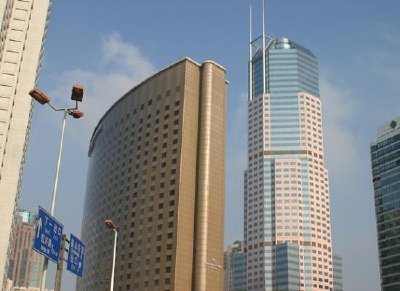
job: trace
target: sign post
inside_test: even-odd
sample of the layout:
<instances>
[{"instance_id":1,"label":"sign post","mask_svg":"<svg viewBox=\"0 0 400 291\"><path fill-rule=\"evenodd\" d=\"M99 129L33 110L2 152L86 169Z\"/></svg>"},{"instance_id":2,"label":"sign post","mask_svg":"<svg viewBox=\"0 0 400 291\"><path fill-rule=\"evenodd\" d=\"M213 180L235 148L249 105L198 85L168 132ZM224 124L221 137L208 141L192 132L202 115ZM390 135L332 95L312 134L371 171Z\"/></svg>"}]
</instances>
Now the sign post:
<instances>
[{"instance_id":1,"label":"sign post","mask_svg":"<svg viewBox=\"0 0 400 291\"><path fill-rule=\"evenodd\" d=\"M60 291L61 289L61 282L62 278L63 264L65 260L64 257L66 249L66 236L67 235L63 234L59 261L57 265L57 268L55 280L55 284L54 291Z\"/></svg>"}]
</instances>

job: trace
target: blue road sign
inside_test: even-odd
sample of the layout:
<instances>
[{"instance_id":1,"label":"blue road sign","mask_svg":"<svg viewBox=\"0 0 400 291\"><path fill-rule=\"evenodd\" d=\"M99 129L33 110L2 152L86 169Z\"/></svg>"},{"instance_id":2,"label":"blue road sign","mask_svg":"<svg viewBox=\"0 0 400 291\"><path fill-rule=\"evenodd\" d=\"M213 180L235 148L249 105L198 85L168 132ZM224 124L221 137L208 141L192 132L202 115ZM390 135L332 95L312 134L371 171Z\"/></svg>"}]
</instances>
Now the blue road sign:
<instances>
[{"instance_id":1,"label":"blue road sign","mask_svg":"<svg viewBox=\"0 0 400 291\"><path fill-rule=\"evenodd\" d=\"M61 246L63 229L63 225L41 207L39 205L39 209L38 216L36 222L35 236L34 240L33 249L42 254L49 259L57 264L60 256L60 250Z\"/></svg>"},{"instance_id":2,"label":"blue road sign","mask_svg":"<svg viewBox=\"0 0 400 291\"><path fill-rule=\"evenodd\" d=\"M69 244L68 256L67 265L67 270L68 270L80 277L82 277L83 273L84 258L85 248L85 244L78 239L78 238L71 234Z\"/></svg>"}]
</instances>

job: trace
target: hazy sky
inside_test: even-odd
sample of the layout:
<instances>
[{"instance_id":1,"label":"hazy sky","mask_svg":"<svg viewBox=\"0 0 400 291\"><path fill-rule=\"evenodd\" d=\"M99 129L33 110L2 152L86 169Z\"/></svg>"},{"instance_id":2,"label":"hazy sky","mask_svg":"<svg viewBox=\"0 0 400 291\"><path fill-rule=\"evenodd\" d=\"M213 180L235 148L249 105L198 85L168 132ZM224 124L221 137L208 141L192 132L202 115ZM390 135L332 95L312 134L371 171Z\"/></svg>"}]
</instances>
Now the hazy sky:
<instances>
[{"instance_id":1,"label":"hazy sky","mask_svg":"<svg viewBox=\"0 0 400 291\"><path fill-rule=\"evenodd\" d=\"M85 95L82 107L86 115L80 120L68 119L55 215L64 225L65 232L80 236L81 222L86 183L88 142L93 128L106 109L129 89L153 73L187 55L200 62L209 59L215 60L227 68L227 77L229 81L228 104L225 240L226 244L243 237L243 172L246 166L246 105L248 45L248 0L156 1L93 1L69 0L54 1L39 82L41 89L51 95L54 103L60 106L69 105L70 91L72 83L82 83L85 87ZM379 276L376 232L369 155L369 142L375 137L377 126L400 113L400 0L334 0L269 0L267 4L267 33L274 37L288 37L311 50L319 59L321 97L323 102L325 150L330 178L334 250L343 256L345 291L379 291ZM62 116L36 104L34 111L22 190L20 207L36 211L39 204L49 210ZM71 291L75 289L75 276L64 270L62 290ZM254 35L260 32L260 1L254 1ZM49 275L49 286L53 286L53 275Z\"/></svg>"}]
</instances>

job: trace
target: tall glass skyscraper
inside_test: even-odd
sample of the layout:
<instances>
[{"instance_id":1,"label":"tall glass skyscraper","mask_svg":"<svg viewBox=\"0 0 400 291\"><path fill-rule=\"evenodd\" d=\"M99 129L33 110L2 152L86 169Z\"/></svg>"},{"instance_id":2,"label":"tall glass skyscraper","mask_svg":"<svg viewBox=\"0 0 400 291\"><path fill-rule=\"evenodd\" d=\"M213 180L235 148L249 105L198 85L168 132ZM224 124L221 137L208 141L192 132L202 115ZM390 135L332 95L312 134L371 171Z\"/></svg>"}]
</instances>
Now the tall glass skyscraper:
<instances>
[{"instance_id":1,"label":"tall glass skyscraper","mask_svg":"<svg viewBox=\"0 0 400 291\"><path fill-rule=\"evenodd\" d=\"M272 39L264 34L250 43L248 121L248 166L245 172L244 235L247 257L247 278L248 290L333 290L333 272L328 175L324 160L321 107L321 101L319 93L318 66L316 58L309 50L286 38Z\"/></svg>"},{"instance_id":2,"label":"tall glass skyscraper","mask_svg":"<svg viewBox=\"0 0 400 291\"><path fill-rule=\"evenodd\" d=\"M335 253L333 253L333 277L334 291L343 291L343 285L342 266L342 257L339 255Z\"/></svg>"},{"instance_id":3,"label":"tall glass skyscraper","mask_svg":"<svg viewBox=\"0 0 400 291\"><path fill-rule=\"evenodd\" d=\"M400 290L400 205L400 115L398 117L380 126L378 130L378 137L370 144L372 167L372 172L375 200L375 208L378 237L378 244L380 264L381 283L382 291L391 291Z\"/></svg>"}]
</instances>

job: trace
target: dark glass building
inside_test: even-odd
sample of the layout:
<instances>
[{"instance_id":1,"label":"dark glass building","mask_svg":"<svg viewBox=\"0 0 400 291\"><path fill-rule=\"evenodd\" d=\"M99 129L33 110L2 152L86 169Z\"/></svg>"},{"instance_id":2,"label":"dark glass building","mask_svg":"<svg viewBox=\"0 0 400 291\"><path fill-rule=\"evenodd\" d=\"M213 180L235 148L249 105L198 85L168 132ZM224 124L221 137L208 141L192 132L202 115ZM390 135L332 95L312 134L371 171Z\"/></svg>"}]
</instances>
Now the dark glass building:
<instances>
[{"instance_id":1,"label":"dark glass building","mask_svg":"<svg viewBox=\"0 0 400 291\"><path fill-rule=\"evenodd\" d=\"M378 137L370 144L375 205L378 239L378 244L380 265L381 283L382 291L396 291L400 290L400 115L398 117L382 125L378 129Z\"/></svg>"}]
</instances>

